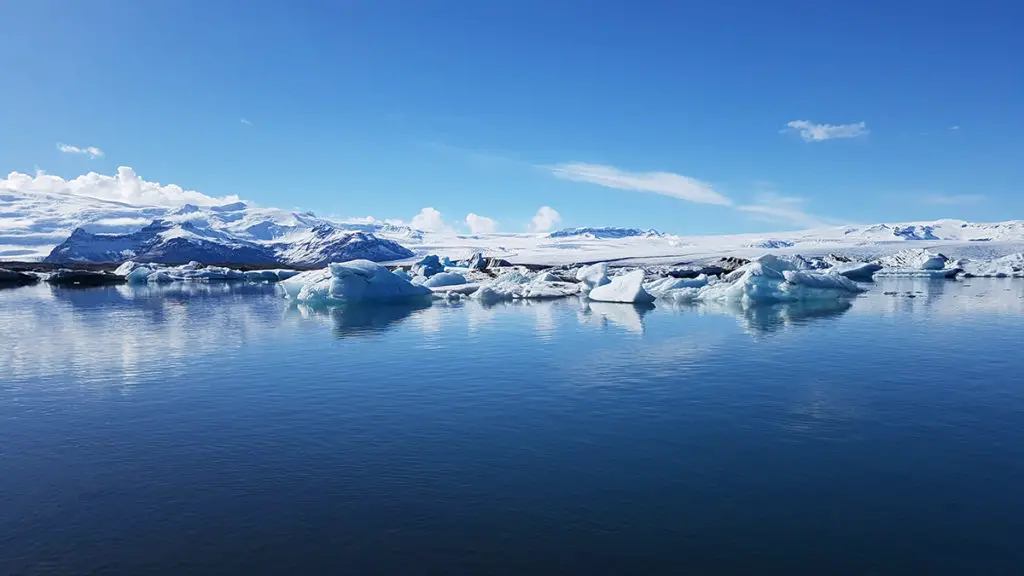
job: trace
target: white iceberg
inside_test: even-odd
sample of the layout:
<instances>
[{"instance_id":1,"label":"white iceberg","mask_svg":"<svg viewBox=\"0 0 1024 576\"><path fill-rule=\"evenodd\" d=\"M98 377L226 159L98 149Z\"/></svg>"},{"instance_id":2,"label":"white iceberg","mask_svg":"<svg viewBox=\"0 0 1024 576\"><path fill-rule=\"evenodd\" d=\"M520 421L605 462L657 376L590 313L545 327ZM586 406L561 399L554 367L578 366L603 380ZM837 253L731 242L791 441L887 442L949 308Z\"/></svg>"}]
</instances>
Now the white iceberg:
<instances>
[{"instance_id":1,"label":"white iceberg","mask_svg":"<svg viewBox=\"0 0 1024 576\"><path fill-rule=\"evenodd\" d=\"M608 276L608 264L604 262L582 267L576 271L576 280L582 282L586 287L591 289L604 284L607 284L610 280Z\"/></svg>"},{"instance_id":2,"label":"white iceberg","mask_svg":"<svg viewBox=\"0 0 1024 576\"><path fill-rule=\"evenodd\" d=\"M383 266L367 260L355 260L342 263L333 263L324 269L301 273L279 284L287 298L301 302L330 303L373 301L377 302L411 300L427 298L431 295L430 289L422 286L417 286L405 279L389 271Z\"/></svg>"},{"instance_id":3,"label":"white iceberg","mask_svg":"<svg viewBox=\"0 0 1024 576\"><path fill-rule=\"evenodd\" d=\"M881 265L875 263L861 262L846 262L842 263L838 263L828 271L858 281L869 281L873 279L874 274L882 269Z\"/></svg>"},{"instance_id":4,"label":"white iceberg","mask_svg":"<svg viewBox=\"0 0 1024 576\"><path fill-rule=\"evenodd\" d=\"M656 299L643 288L644 270L637 270L613 278L607 283L593 288L588 295L590 300L602 302L631 303L650 303Z\"/></svg>"},{"instance_id":5,"label":"white iceberg","mask_svg":"<svg viewBox=\"0 0 1024 576\"><path fill-rule=\"evenodd\" d=\"M147 283L149 277L155 270L145 266L137 266L125 275L126 282L130 284L143 284ZM121 270L120 266L117 270Z\"/></svg>"},{"instance_id":6,"label":"white iceberg","mask_svg":"<svg viewBox=\"0 0 1024 576\"><path fill-rule=\"evenodd\" d=\"M665 277L644 283L644 289L653 296L660 298L669 294L673 291L685 288L700 288L706 286L709 282L709 277L705 274L701 274L694 278L685 278Z\"/></svg>"},{"instance_id":7,"label":"white iceberg","mask_svg":"<svg viewBox=\"0 0 1024 576\"><path fill-rule=\"evenodd\" d=\"M473 299L486 303L517 299L545 299L560 298L579 293L580 286L575 283L544 280L541 276L535 277L516 270L512 270L503 274L492 282L481 286L472 296Z\"/></svg>"},{"instance_id":8,"label":"white iceberg","mask_svg":"<svg viewBox=\"0 0 1024 576\"><path fill-rule=\"evenodd\" d=\"M877 263L881 265L886 271L928 270L933 271L940 271L946 268L949 261L946 256L923 249L906 249L878 259Z\"/></svg>"},{"instance_id":9,"label":"white iceberg","mask_svg":"<svg viewBox=\"0 0 1024 576\"><path fill-rule=\"evenodd\" d=\"M789 267L776 260L768 259L760 259L744 266L728 276L725 281L711 284L702 288L693 296L692 300L715 301L751 305L765 303L788 302L814 300L836 299L861 293L865 290L851 280L838 274L805 271L790 269L777 269Z\"/></svg>"},{"instance_id":10,"label":"white iceberg","mask_svg":"<svg viewBox=\"0 0 1024 576\"><path fill-rule=\"evenodd\" d=\"M1024 253L1015 253L991 260L983 260L979 261L969 260L962 261L957 264L965 277L1018 278L1024 277Z\"/></svg>"},{"instance_id":11,"label":"white iceberg","mask_svg":"<svg viewBox=\"0 0 1024 576\"><path fill-rule=\"evenodd\" d=\"M450 286L465 284L467 283L466 278L460 274L449 272L440 272L425 280L421 285L430 288Z\"/></svg>"}]
</instances>

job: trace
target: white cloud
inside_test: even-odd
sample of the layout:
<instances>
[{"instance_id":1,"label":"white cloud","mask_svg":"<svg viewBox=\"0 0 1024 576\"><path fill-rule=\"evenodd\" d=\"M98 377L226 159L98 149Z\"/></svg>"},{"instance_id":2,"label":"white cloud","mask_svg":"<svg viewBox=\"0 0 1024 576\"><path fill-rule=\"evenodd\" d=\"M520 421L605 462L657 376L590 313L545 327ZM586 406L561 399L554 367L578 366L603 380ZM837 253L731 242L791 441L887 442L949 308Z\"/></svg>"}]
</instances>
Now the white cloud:
<instances>
[{"instance_id":1,"label":"white cloud","mask_svg":"<svg viewBox=\"0 0 1024 576\"><path fill-rule=\"evenodd\" d=\"M176 207L188 203L199 205L215 205L238 201L238 196L213 197L172 184L167 185L146 181L136 175L132 168L123 166L118 168L117 174L113 176L104 175L93 172L68 180L38 171L35 176L14 172L10 173L6 180L0 179L0 189L7 189L29 194L34 193L68 194L92 197L135 205Z\"/></svg>"},{"instance_id":2,"label":"white cloud","mask_svg":"<svg viewBox=\"0 0 1024 576\"><path fill-rule=\"evenodd\" d=\"M252 126L253 124L251 121L245 118L241 118L240 121L241 124L249 126Z\"/></svg>"},{"instance_id":3,"label":"white cloud","mask_svg":"<svg viewBox=\"0 0 1024 576\"><path fill-rule=\"evenodd\" d=\"M466 217L465 221L473 234L484 233L494 233L497 229L497 222L493 219L472 213L469 213Z\"/></svg>"},{"instance_id":4,"label":"white cloud","mask_svg":"<svg viewBox=\"0 0 1024 576\"><path fill-rule=\"evenodd\" d=\"M444 222L441 213L432 207L425 207L416 215L410 220L410 226L416 229L427 231L446 231L450 228Z\"/></svg>"},{"instance_id":5,"label":"white cloud","mask_svg":"<svg viewBox=\"0 0 1024 576\"><path fill-rule=\"evenodd\" d=\"M981 195L975 195L934 195L926 197L925 201L930 204L949 205L961 205L978 203L984 201L985 197Z\"/></svg>"},{"instance_id":6,"label":"white cloud","mask_svg":"<svg viewBox=\"0 0 1024 576\"><path fill-rule=\"evenodd\" d=\"M67 153L88 155L92 159L100 158L104 156L104 152L97 147L91 146L82 148L61 143L57 143L57 148L60 152Z\"/></svg>"},{"instance_id":7,"label":"white cloud","mask_svg":"<svg viewBox=\"0 0 1024 576\"><path fill-rule=\"evenodd\" d=\"M712 189L710 184L687 176L666 172L626 172L611 166L583 163L564 163L547 167L555 177L567 180L590 183L611 188L646 192L664 195L692 202L720 205L732 205L731 201Z\"/></svg>"},{"instance_id":8,"label":"white cloud","mask_svg":"<svg viewBox=\"0 0 1024 576\"><path fill-rule=\"evenodd\" d=\"M551 230L556 225L562 221L562 217L557 211L552 208L547 206L542 206L533 217L530 229L536 232L546 232Z\"/></svg>"},{"instance_id":9,"label":"white cloud","mask_svg":"<svg viewBox=\"0 0 1024 576\"><path fill-rule=\"evenodd\" d=\"M820 227L838 223L830 219L809 214L802 209L805 202L802 198L782 196L773 192L764 192L756 196L753 204L736 206L737 210L749 213L755 219L768 222L799 226L814 227Z\"/></svg>"},{"instance_id":10,"label":"white cloud","mask_svg":"<svg viewBox=\"0 0 1024 576\"><path fill-rule=\"evenodd\" d=\"M807 142L812 142L846 138L854 138L868 135L869 131L863 121L856 123L838 125L824 124L815 124L806 120L795 120L787 123L788 129L783 129L783 133L789 129L798 131L802 139Z\"/></svg>"},{"instance_id":11,"label":"white cloud","mask_svg":"<svg viewBox=\"0 0 1024 576\"><path fill-rule=\"evenodd\" d=\"M961 130L959 125L953 125L948 128L948 130L953 131Z\"/></svg>"}]
</instances>

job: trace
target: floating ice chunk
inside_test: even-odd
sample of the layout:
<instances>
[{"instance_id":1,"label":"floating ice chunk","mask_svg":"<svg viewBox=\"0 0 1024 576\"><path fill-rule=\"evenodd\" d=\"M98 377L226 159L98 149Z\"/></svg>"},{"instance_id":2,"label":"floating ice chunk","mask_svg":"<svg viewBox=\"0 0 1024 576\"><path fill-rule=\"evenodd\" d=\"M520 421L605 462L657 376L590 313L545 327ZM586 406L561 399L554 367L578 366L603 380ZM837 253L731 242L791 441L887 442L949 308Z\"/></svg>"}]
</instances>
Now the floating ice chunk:
<instances>
[{"instance_id":1,"label":"floating ice chunk","mask_svg":"<svg viewBox=\"0 0 1024 576\"><path fill-rule=\"evenodd\" d=\"M701 289L694 299L699 300L738 303L745 305L768 303L841 298L851 296L864 291L853 281L837 274L794 270L777 270L778 262L755 261L736 271L739 275L730 274L725 281L708 285Z\"/></svg>"},{"instance_id":2,"label":"floating ice chunk","mask_svg":"<svg viewBox=\"0 0 1024 576\"><path fill-rule=\"evenodd\" d=\"M444 266L437 255L428 255L412 266L411 272L413 276L420 276L429 277L444 271Z\"/></svg>"},{"instance_id":3,"label":"floating ice chunk","mask_svg":"<svg viewBox=\"0 0 1024 576\"><path fill-rule=\"evenodd\" d=\"M114 273L118 275L127 277L131 272L140 267L146 266L144 264L130 260L123 263L114 270Z\"/></svg>"},{"instance_id":4,"label":"floating ice chunk","mask_svg":"<svg viewBox=\"0 0 1024 576\"><path fill-rule=\"evenodd\" d=\"M584 284L588 288L594 288L608 283L610 280L608 276L608 264L603 262L583 267L577 270L576 279Z\"/></svg>"},{"instance_id":5,"label":"floating ice chunk","mask_svg":"<svg viewBox=\"0 0 1024 576\"><path fill-rule=\"evenodd\" d=\"M125 275L126 281L130 284L142 284L147 283L149 277L155 270L145 266L137 266ZM118 270L122 270L123 265L117 269Z\"/></svg>"},{"instance_id":6,"label":"floating ice chunk","mask_svg":"<svg viewBox=\"0 0 1024 576\"><path fill-rule=\"evenodd\" d=\"M274 270L253 270L244 272L245 277L248 281L257 282L275 282L279 280L278 273Z\"/></svg>"},{"instance_id":7,"label":"floating ice chunk","mask_svg":"<svg viewBox=\"0 0 1024 576\"><path fill-rule=\"evenodd\" d=\"M550 282L557 282L561 280L550 272L543 272L536 277L535 281Z\"/></svg>"},{"instance_id":8,"label":"floating ice chunk","mask_svg":"<svg viewBox=\"0 0 1024 576\"><path fill-rule=\"evenodd\" d=\"M473 298L485 302L493 302L516 299L548 299L565 297L579 292L579 285L575 283L545 280L540 277L533 277L517 270L513 270L505 273L492 282L482 286L473 294Z\"/></svg>"},{"instance_id":9,"label":"floating ice chunk","mask_svg":"<svg viewBox=\"0 0 1024 576\"><path fill-rule=\"evenodd\" d=\"M1024 277L1024 253L1017 253L990 260L974 261L968 260L958 263L965 277L990 277L999 278L1010 277L1017 278Z\"/></svg>"},{"instance_id":10,"label":"floating ice chunk","mask_svg":"<svg viewBox=\"0 0 1024 576\"><path fill-rule=\"evenodd\" d=\"M859 262L851 262L847 263L838 263L829 270L832 273L843 276L852 280L863 281L870 281L873 277L875 273L882 269L880 265L875 263Z\"/></svg>"},{"instance_id":11,"label":"floating ice chunk","mask_svg":"<svg viewBox=\"0 0 1024 576\"><path fill-rule=\"evenodd\" d=\"M644 288L648 293L657 298L664 296L671 291L683 288L700 288L708 284L708 276L703 273L694 278L684 278L666 277L651 281L644 284Z\"/></svg>"},{"instance_id":12,"label":"floating ice chunk","mask_svg":"<svg viewBox=\"0 0 1024 576\"><path fill-rule=\"evenodd\" d=\"M167 269L161 269L153 272L147 276L147 283L160 284L164 284L174 282L175 279Z\"/></svg>"},{"instance_id":13,"label":"floating ice chunk","mask_svg":"<svg viewBox=\"0 0 1024 576\"><path fill-rule=\"evenodd\" d=\"M328 303L366 301L389 301L412 300L429 297L431 293L429 288L415 285L378 264L365 260L354 260L342 263L332 263L325 269L302 273L280 283L286 297L299 301Z\"/></svg>"},{"instance_id":14,"label":"floating ice chunk","mask_svg":"<svg viewBox=\"0 0 1024 576\"><path fill-rule=\"evenodd\" d=\"M633 303L650 303L656 299L643 288L644 270L636 270L613 278L609 283L597 286L590 291L589 300L604 302Z\"/></svg>"},{"instance_id":15,"label":"floating ice chunk","mask_svg":"<svg viewBox=\"0 0 1024 576\"><path fill-rule=\"evenodd\" d=\"M406 270L401 268L397 268L392 271L393 274L407 280L412 280L413 276Z\"/></svg>"},{"instance_id":16,"label":"floating ice chunk","mask_svg":"<svg viewBox=\"0 0 1024 576\"><path fill-rule=\"evenodd\" d=\"M246 275L242 272L229 268L214 266L210 266L196 270L189 270L182 267L178 269L181 277L185 279L215 281L242 280L246 279Z\"/></svg>"},{"instance_id":17,"label":"floating ice chunk","mask_svg":"<svg viewBox=\"0 0 1024 576\"><path fill-rule=\"evenodd\" d=\"M456 293L467 296L477 291L481 287L477 284L465 283L464 284L435 287L430 288L435 298L440 297L445 297L451 294Z\"/></svg>"},{"instance_id":18,"label":"floating ice chunk","mask_svg":"<svg viewBox=\"0 0 1024 576\"><path fill-rule=\"evenodd\" d=\"M894 269L905 270L909 269L928 270L941 270L945 268L948 261L947 257L941 254L934 253L923 249L906 249L879 259L877 262L886 269Z\"/></svg>"},{"instance_id":19,"label":"floating ice chunk","mask_svg":"<svg viewBox=\"0 0 1024 576\"><path fill-rule=\"evenodd\" d=\"M469 269L478 270L483 270L487 268L487 263L483 256L481 252L475 252L467 262L466 265Z\"/></svg>"},{"instance_id":20,"label":"floating ice chunk","mask_svg":"<svg viewBox=\"0 0 1024 576\"><path fill-rule=\"evenodd\" d=\"M466 278L459 274L448 272L440 272L425 280L421 285L430 288L466 284Z\"/></svg>"}]
</instances>

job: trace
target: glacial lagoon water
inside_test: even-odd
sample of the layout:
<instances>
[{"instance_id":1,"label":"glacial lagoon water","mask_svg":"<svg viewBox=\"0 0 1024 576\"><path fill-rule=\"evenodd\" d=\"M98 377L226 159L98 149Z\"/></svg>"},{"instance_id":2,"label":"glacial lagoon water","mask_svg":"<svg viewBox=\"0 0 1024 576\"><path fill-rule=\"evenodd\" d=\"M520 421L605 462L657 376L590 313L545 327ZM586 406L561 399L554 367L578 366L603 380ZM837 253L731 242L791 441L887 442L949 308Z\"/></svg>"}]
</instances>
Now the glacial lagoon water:
<instances>
[{"instance_id":1,"label":"glacial lagoon water","mask_svg":"<svg viewBox=\"0 0 1024 576\"><path fill-rule=\"evenodd\" d=\"M0 291L0 574L274 574L971 573L1019 573L1024 563L1024 281L890 281L848 304L734 309L710 306L642 308L568 300L483 307L474 303L318 309L290 306L270 286L204 285L63 290L44 286Z\"/></svg>"}]
</instances>

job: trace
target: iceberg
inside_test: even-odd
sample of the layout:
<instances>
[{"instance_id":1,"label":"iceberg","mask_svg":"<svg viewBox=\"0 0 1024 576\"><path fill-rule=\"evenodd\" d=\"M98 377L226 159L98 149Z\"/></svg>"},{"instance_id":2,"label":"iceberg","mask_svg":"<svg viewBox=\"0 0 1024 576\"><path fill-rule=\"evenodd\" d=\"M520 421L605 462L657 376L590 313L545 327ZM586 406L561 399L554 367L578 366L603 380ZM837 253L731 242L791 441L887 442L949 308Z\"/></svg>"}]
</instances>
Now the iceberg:
<instances>
[{"instance_id":1,"label":"iceberg","mask_svg":"<svg viewBox=\"0 0 1024 576\"><path fill-rule=\"evenodd\" d=\"M941 270L945 269L948 261L947 257L941 254L935 253L922 249L906 249L876 260L884 269L911 270Z\"/></svg>"},{"instance_id":2,"label":"iceberg","mask_svg":"<svg viewBox=\"0 0 1024 576\"><path fill-rule=\"evenodd\" d=\"M975 261L970 260L962 261L958 263L963 275L967 277L1012 278L1019 278L1024 277L1024 253L1016 253L991 260Z\"/></svg>"},{"instance_id":3,"label":"iceberg","mask_svg":"<svg viewBox=\"0 0 1024 576\"><path fill-rule=\"evenodd\" d=\"M706 286L709 282L707 274L701 274L694 278L686 278L666 277L651 281L644 284L644 289L653 296L660 298L667 295L673 291L685 288L700 288Z\"/></svg>"},{"instance_id":4,"label":"iceberg","mask_svg":"<svg viewBox=\"0 0 1024 576\"><path fill-rule=\"evenodd\" d=\"M136 267L125 275L125 279L130 284L143 284L147 283L149 277L155 270L145 266ZM120 270L121 266L117 269Z\"/></svg>"},{"instance_id":5,"label":"iceberg","mask_svg":"<svg viewBox=\"0 0 1024 576\"><path fill-rule=\"evenodd\" d=\"M450 272L440 272L430 277L420 284L429 288L452 286L466 284L467 281L465 277L459 274Z\"/></svg>"},{"instance_id":6,"label":"iceberg","mask_svg":"<svg viewBox=\"0 0 1024 576\"><path fill-rule=\"evenodd\" d=\"M833 299L852 296L865 291L853 281L838 274L788 269L778 270L785 267L773 259L759 259L744 266L727 276L725 281L707 285L692 296L692 300L714 301L750 305L770 303Z\"/></svg>"},{"instance_id":7,"label":"iceberg","mask_svg":"<svg viewBox=\"0 0 1024 576\"><path fill-rule=\"evenodd\" d=\"M590 300L602 302L633 303L650 303L656 299L643 288L644 270L636 270L613 278L606 284L600 285L592 289L588 296Z\"/></svg>"},{"instance_id":8,"label":"iceberg","mask_svg":"<svg viewBox=\"0 0 1024 576\"><path fill-rule=\"evenodd\" d=\"M403 278L389 271L383 266L367 260L355 260L347 262L331 264L325 269L301 273L278 284L287 298L301 302L320 303L406 301L428 298L432 295L429 288L415 285Z\"/></svg>"},{"instance_id":9,"label":"iceberg","mask_svg":"<svg viewBox=\"0 0 1024 576\"><path fill-rule=\"evenodd\" d=\"M491 303L505 300L522 299L545 299L560 298L579 293L580 287L577 283L544 280L540 276L533 277L517 270L513 270L503 274L492 282L482 286L472 294L472 298L485 303Z\"/></svg>"},{"instance_id":10,"label":"iceberg","mask_svg":"<svg viewBox=\"0 0 1024 576\"><path fill-rule=\"evenodd\" d=\"M610 280L608 276L608 264L603 262L582 267L576 271L576 280L581 282L589 289L608 283Z\"/></svg>"},{"instance_id":11,"label":"iceberg","mask_svg":"<svg viewBox=\"0 0 1024 576\"><path fill-rule=\"evenodd\" d=\"M856 281L871 281L875 273L881 270L882 266L876 263L858 262L850 262L848 263L838 263L830 269L831 272Z\"/></svg>"},{"instance_id":12,"label":"iceberg","mask_svg":"<svg viewBox=\"0 0 1024 576\"><path fill-rule=\"evenodd\" d=\"M443 272L445 268L440 259L437 255L427 255L411 267L411 274L414 276L422 276L428 278L438 273Z\"/></svg>"}]
</instances>

